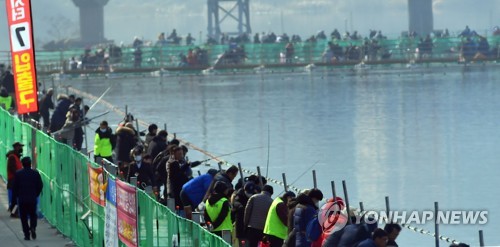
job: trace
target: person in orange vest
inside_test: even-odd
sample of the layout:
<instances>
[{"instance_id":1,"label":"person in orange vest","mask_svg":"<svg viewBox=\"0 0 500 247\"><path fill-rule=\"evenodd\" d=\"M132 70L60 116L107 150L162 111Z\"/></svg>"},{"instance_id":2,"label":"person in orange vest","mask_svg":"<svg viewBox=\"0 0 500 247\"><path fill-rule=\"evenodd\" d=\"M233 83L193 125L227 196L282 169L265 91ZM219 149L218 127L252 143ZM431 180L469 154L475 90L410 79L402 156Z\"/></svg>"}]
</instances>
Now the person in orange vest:
<instances>
[{"instance_id":1,"label":"person in orange vest","mask_svg":"<svg viewBox=\"0 0 500 247\"><path fill-rule=\"evenodd\" d=\"M6 155L7 159L7 179L8 177L7 183L8 197L9 205L11 205L12 201L12 197L13 193L12 189L14 177L16 172L24 167L22 165L20 158L21 159L23 151L23 147L24 145L18 142L17 142L13 144L13 150L9 151ZM15 212L11 212L11 217L17 217L17 213Z\"/></svg>"}]
</instances>

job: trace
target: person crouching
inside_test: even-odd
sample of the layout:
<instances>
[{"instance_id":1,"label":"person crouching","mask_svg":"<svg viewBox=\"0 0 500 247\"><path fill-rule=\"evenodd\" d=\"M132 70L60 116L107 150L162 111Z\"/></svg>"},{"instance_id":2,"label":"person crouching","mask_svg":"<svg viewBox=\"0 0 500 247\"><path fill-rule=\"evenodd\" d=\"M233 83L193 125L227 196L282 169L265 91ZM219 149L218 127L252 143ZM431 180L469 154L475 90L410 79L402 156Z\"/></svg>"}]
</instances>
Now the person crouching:
<instances>
[{"instance_id":1,"label":"person crouching","mask_svg":"<svg viewBox=\"0 0 500 247\"><path fill-rule=\"evenodd\" d=\"M230 204L227 198L228 193L229 189L225 183L218 181L214 186L214 191L209 197L206 202L206 208L204 214L205 222L210 222L212 226L211 232L215 234L222 237L222 231L232 231L233 228L230 210Z\"/></svg>"}]
</instances>

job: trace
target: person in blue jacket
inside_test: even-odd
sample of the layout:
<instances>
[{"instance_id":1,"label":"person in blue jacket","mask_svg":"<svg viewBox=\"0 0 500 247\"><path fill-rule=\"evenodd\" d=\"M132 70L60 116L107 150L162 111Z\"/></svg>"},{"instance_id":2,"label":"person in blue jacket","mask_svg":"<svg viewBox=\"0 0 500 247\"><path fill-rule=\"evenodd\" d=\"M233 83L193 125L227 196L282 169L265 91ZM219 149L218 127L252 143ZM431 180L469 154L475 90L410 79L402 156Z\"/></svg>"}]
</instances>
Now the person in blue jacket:
<instances>
[{"instance_id":1,"label":"person in blue jacket","mask_svg":"<svg viewBox=\"0 0 500 247\"><path fill-rule=\"evenodd\" d=\"M206 174L197 177L193 179L184 184L180 193L181 200L183 205L184 205L184 209L186 213L186 218L191 219L191 214L193 209L197 208L202 201L204 197L212 182L213 178L218 172L216 169L209 169Z\"/></svg>"},{"instance_id":2,"label":"person in blue jacket","mask_svg":"<svg viewBox=\"0 0 500 247\"><path fill-rule=\"evenodd\" d=\"M294 217L294 221L295 241L295 247L307 247L311 246L311 242L309 240L306 235L306 231L307 225L311 220L317 213L319 201L323 200L323 193L318 189L312 189L304 196L298 197L298 204L295 210Z\"/></svg>"}]
</instances>

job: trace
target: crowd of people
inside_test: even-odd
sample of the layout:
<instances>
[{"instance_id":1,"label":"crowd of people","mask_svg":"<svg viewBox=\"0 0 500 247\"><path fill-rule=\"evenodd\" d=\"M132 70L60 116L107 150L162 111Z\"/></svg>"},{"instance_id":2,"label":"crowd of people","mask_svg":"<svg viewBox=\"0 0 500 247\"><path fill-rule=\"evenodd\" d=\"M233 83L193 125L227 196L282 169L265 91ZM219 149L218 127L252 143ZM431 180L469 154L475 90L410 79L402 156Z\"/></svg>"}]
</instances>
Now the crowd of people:
<instances>
[{"instance_id":1,"label":"crowd of people","mask_svg":"<svg viewBox=\"0 0 500 247\"><path fill-rule=\"evenodd\" d=\"M401 39L400 44L396 47L384 45L384 41L388 38L380 31L370 30L367 35L363 36L356 31L351 33L347 31L343 34L335 28L328 36L323 30L303 40L298 34L290 36L285 33L278 35L273 32L265 33L255 33L252 40L246 33L232 37L226 34L222 34L219 40L209 36L205 42L205 46L218 45L225 45L229 47L214 61L209 61L208 49L194 45L195 39L189 34L183 38L177 34L176 28L167 36L163 32L159 34L156 41L147 41L136 36L131 45L131 57L127 57L132 63L134 68L141 68L145 64L152 66L158 66L158 59L169 62L173 62L179 67L194 67L207 66L213 63L215 67L220 64L229 65L243 64L247 57L244 47L245 44L284 44L283 50L274 56L280 56L281 63L294 63L297 59L293 48L300 43L314 43L325 40L327 44L323 53L319 54L323 62L332 63L346 61L365 61L386 60L391 58L395 52L412 55L414 59L430 58L449 53L458 53L461 61L468 61L500 57L498 43L490 47L487 38L472 30L468 26L461 32L453 37L447 29L423 35L412 32L405 33L400 36L411 39ZM106 46L101 46L93 52L87 47L79 58L72 57L66 67L70 70L99 70L110 71L112 66L124 62L124 45L107 44ZM187 52L183 52L172 54L162 54L160 59L156 54L143 54L144 47L164 47L172 45L176 46L185 45L190 47ZM443 38L461 38L460 43L445 51L441 50L436 54L436 38L445 39ZM500 28L496 27L492 32L492 36L500 36ZM413 45L416 45L416 50L406 50Z\"/></svg>"}]
</instances>

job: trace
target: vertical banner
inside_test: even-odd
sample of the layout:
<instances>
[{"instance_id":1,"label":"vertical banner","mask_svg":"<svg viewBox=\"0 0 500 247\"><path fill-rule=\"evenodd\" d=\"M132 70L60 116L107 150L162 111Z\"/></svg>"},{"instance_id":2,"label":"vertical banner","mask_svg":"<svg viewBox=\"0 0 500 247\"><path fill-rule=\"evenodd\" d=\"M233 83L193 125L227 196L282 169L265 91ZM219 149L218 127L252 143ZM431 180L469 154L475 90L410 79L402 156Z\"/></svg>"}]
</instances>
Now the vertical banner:
<instances>
[{"instance_id":1,"label":"vertical banner","mask_svg":"<svg viewBox=\"0 0 500 247\"><path fill-rule=\"evenodd\" d=\"M103 170L100 166L100 168L95 168L90 165L90 163L88 163L89 183L89 188L90 196L91 200L98 204L102 206L105 206L105 195L106 185L104 181L103 174Z\"/></svg>"},{"instance_id":2,"label":"vertical banner","mask_svg":"<svg viewBox=\"0 0 500 247\"><path fill-rule=\"evenodd\" d=\"M118 234L120 241L124 243L127 247L138 247L137 218L136 192L136 188L124 182L118 180L116 181L117 205L117 220Z\"/></svg>"},{"instance_id":3,"label":"vertical banner","mask_svg":"<svg viewBox=\"0 0 500 247\"><path fill-rule=\"evenodd\" d=\"M24 114L38 111L38 104L36 74L34 46L33 29L31 11L31 0L5 0L6 4L9 30L12 59L13 63L12 67L15 81L16 103L18 114Z\"/></svg>"},{"instance_id":4,"label":"vertical banner","mask_svg":"<svg viewBox=\"0 0 500 247\"><path fill-rule=\"evenodd\" d=\"M118 234L116 224L117 226L117 220L116 197L117 197L116 190L116 184L114 179L108 176L108 180L106 194L105 222L105 228L104 237L105 247L118 247Z\"/></svg>"}]
</instances>

